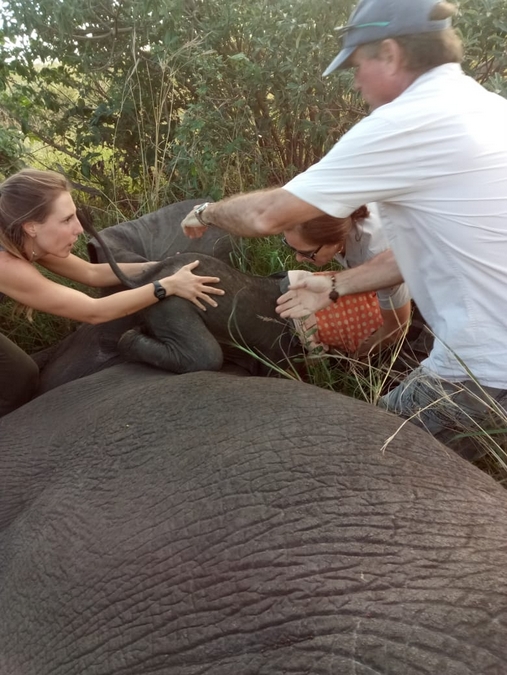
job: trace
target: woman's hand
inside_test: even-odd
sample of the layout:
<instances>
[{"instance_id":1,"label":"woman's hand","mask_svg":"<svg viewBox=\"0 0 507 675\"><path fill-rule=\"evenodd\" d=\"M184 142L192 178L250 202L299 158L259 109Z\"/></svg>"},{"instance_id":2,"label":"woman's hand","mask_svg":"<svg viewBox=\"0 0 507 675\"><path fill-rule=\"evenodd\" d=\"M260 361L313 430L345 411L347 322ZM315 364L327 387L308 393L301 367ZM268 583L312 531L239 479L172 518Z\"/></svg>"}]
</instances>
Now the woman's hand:
<instances>
[{"instance_id":1,"label":"woman's hand","mask_svg":"<svg viewBox=\"0 0 507 675\"><path fill-rule=\"evenodd\" d=\"M184 266L174 274L168 277L159 280L169 295L173 294L190 301L202 310L206 311L206 307L199 301L202 300L213 307L217 307L217 302L207 294L218 295L222 295L225 293L222 289L210 287L206 284L212 284L219 283L220 279L217 277L203 277L193 274L192 271L199 265L199 261L195 261Z\"/></svg>"},{"instance_id":2,"label":"woman's hand","mask_svg":"<svg viewBox=\"0 0 507 675\"><path fill-rule=\"evenodd\" d=\"M381 328L379 329L359 344L355 357L362 360L367 361L368 357L372 356L379 351L385 337ZM387 341L384 344L385 347L387 345Z\"/></svg>"}]
</instances>

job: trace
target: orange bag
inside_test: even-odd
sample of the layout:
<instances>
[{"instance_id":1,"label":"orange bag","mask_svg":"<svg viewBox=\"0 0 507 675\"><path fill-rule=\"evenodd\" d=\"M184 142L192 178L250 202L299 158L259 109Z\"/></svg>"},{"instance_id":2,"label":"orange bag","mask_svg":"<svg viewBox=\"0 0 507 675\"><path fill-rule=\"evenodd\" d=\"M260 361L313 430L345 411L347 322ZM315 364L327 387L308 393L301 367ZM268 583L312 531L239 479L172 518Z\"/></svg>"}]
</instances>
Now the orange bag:
<instances>
[{"instance_id":1,"label":"orange bag","mask_svg":"<svg viewBox=\"0 0 507 675\"><path fill-rule=\"evenodd\" d=\"M362 342L382 326L383 322L376 292L369 292L344 296L339 298L337 302L315 313L317 332L316 338L320 342L330 347L346 353L354 353Z\"/></svg>"}]
</instances>

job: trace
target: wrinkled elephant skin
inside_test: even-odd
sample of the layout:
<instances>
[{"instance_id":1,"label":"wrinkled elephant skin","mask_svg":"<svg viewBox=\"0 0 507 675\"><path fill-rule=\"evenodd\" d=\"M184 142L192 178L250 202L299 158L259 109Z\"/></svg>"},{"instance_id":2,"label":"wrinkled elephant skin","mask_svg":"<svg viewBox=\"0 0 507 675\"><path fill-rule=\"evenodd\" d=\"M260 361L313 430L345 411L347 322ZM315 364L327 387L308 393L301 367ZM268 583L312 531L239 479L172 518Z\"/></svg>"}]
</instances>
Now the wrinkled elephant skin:
<instances>
[{"instance_id":1,"label":"wrinkled elephant skin","mask_svg":"<svg viewBox=\"0 0 507 675\"><path fill-rule=\"evenodd\" d=\"M395 417L354 400L288 380L234 377L210 372L173 376L140 365L124 364L57 388L0 420L0 608L0 672L4 675L304 675L504 675L507 661L507 547L507 499L503 488L416 428L407 424L383 451L382 444L400 425Z\"/></svg>"}]
</instances>

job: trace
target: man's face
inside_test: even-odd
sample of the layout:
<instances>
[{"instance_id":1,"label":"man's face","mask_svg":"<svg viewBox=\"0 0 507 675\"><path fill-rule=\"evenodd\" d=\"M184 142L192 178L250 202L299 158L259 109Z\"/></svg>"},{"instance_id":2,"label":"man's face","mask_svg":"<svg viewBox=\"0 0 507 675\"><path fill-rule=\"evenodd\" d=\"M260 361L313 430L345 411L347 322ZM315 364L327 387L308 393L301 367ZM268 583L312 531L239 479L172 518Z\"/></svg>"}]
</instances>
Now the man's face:
<instances>
[{"instance_id":1,"label":"man's face","mask_svg":"<svg viewBox=\"0 0 507 675\"><path fill-rule=\"evenodd\" d=\"M350 63L354 73L354 87L373 110L395 99L403 89L400 78L393 70L392 63L387 56L380 53L377 57L368 56L365 48L359 47L350 58Z\"/></svg>"}]
</instances>

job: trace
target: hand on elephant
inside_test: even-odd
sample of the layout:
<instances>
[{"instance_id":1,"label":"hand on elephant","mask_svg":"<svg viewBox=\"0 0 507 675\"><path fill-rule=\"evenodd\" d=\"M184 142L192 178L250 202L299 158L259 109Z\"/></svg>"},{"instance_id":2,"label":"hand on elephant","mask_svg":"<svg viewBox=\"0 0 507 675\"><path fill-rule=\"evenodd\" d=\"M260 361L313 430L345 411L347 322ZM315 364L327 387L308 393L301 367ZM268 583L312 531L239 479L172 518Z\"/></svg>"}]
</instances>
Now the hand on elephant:
<instances>
[{"instance_id":1,"label":"hand on elephant","mask_svg":"<svg viewBox=\"0 0 507 675\"><path fill-rule=\"evenodd\" d=\"M195 215L195 207L184 219L181 224L184 233L187 237L192 239L201 238L208 228L200 222Z\"/></svg>"},{"instance_id":2,"label":"hand on elephant","mask_svg":"<svg viewBox=\"0 0 507 675\"><path fill-rule=\"evenodd\" d=\"M213 307L217 307L217 302L209 295L224 295L224 291L219 288L213 288L207 284L215 284L220 282L219 277L201 276L194 275L192 271L200 264L198 260L184 266L174 274L167 279L170 280L171 293L185 299L189 300L202 310L206 311L206 307L199 301L202 300Z\"/></svg>"},{"instance_id":3,"label":"hand on elephant","mask_svg":"<svg viewBox=\"0 0 507 675\"><path fill-rule=\"evenodd\" d=\"M331 290L331 282L328 274L320 274L316 275L310 272L299 270L297 273L297 279L294 283L291 279L291 284L288 291L277 299L277 306L276 311L283 318L302 318L316 312L330 304L329 294Z\"/></svg>"}]
</instances>

